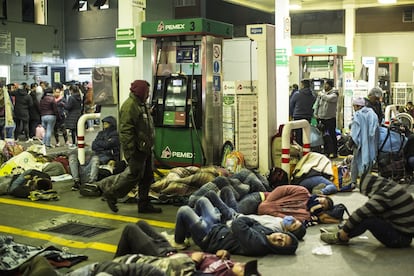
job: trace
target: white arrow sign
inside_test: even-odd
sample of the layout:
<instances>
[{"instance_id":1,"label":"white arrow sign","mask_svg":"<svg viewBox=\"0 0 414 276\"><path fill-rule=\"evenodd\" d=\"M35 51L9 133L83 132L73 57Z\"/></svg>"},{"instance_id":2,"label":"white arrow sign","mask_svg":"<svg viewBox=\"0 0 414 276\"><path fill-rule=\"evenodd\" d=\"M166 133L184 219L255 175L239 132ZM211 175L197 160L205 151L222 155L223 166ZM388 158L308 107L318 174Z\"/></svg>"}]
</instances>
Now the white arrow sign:
<instances>
[{"instance_id":1,"label":"white arrow sign","mask_svg":"<svg viewBox=\"0 0 414 276\"><path fill-rule=\"evenodd\" d=\"M135 48L135 43L133 41L129 41L129 43L125 44L118 44L117 43L116 48L129 48L129 50L131 50Z\"/></svg>"},{"instance_id":2,"label":"white arrow sign","mask_svg":"<svg viewBox=\"0 0 414 276\"><path fill-rule=\"evenodd\" d=\"M132 29L127 29L125 30L120 30L116 33L120 36L123 35L129 36L135 33L134 32Z\"/></svg>"}]
</instances>

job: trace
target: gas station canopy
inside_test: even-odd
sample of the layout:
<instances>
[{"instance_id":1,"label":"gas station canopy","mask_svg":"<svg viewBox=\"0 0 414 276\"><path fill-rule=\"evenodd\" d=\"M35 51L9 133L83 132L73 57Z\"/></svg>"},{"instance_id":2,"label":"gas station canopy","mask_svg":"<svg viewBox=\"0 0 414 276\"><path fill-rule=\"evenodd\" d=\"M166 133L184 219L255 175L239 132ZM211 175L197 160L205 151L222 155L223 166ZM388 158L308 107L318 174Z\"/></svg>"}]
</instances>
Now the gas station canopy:
<instances>
[{"instance_id":1,"label":"gas station canopy","mask_svg":"<svg viewBox=\"0 0 414 276\"><path fill-rule=\"evenodd\" d=\"M233 38L233 25L231 24L221 22L203 18L191 18L187 19L166 20L156 21L147 21L142 23L141 30L142 31L141 36L151 38L182 35L211 35L216 37L229 38Z\"/></svg>"}]
</instances>

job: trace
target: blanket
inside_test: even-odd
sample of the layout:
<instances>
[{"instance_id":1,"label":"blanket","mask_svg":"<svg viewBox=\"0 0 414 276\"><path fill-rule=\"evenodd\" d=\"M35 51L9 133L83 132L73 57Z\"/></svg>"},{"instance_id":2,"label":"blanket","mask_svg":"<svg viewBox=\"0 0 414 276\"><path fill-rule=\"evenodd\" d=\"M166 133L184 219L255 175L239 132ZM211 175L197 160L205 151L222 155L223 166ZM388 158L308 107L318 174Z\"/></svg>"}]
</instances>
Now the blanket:
<instances>
[{"instance_id":1,"label":"blanket","mask_svg":"<svg viewBox=\"0 0 414 276\"><path fill-rule=\"evenodd\" d=\"M213 166L200 168L193 166L189 166L187 167L178 167L171 169L167 175L158 181L152 184L150 190L152 196L158 197L162 195L170 197L173 196L188 196L197 190L206 183L211 181L219 175L219 170Z\"/></svg>"},{"instance_id":2,"label":"blanket","mask_svg":"<svg viewBox=\"0 0 414 276\"><path fill-rule=\"evenodd\" d=\"M28 245L15 242L13 236L0 235L0 274L2 274L1 271L10 271L18 268L24 263L30 260L34 257L39 255L44 257L53 262L55 267L70 267L87 259L88 257L84 255L78 255L64 252L57 248L53 246L45 247Z\"/></svg>"}]
</instances>

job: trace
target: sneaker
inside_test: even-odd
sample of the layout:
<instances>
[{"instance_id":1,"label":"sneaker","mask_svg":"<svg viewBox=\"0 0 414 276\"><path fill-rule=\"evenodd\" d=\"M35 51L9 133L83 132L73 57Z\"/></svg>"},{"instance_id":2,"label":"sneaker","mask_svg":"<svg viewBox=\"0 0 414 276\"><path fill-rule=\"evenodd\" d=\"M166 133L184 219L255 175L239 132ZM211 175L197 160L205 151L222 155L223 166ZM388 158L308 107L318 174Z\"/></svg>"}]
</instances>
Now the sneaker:
<instances>
[{"instance_id":1,"label":"sneaker","mask_svg":"<svg viewBox=\"0 0 414 276\"><path fill-rule=\"evenodd\" d=\"M116 204L117 204L117 199L111 195L109 195L105 193L104 192L103 196L105 199L109 208L114 212L117 213L119 209L118 208Z\"/></svg>"},{"instance_id":2,"label":"sneaker","mask_svg":"<svg viewBox=\"0 0 414 276\"><path fill-rule=\"evenodd\" d=\"M171 246L174 248L178 250L184 250L188 248L190 246L184 242L185 243L177 243L173 240L171 241L170 242Z\"/></svg>"},{"instance_id":3,"label":"sneaker","mask_svg":"<svg viewBox=\"0 0 414 276\"><path fill-rule=\"evenodd\" d=\"M330 226L322 227L320 229L320 233L330 233L337 232L340 228L336 225L332 226Z\"/></svg>"},{"instance_id":4,"label":"sneaker","mask_svg":"<svg viewBox=\"0 0 414 276\"><path fill-rule=\"evenodd\" d=\"M102 194L102 192L98 185L90 183L85 183L87 184L82 185L79 192L80 192L81 195L89 197L94 197L101 196Z\"/></svg>"},{"instance_id":5,"label":"sneaker","mask_svg":"<svg viewBox=\"0 0 414 276\"><path fill-rule=\"evenodd\" d=\"M60 143L55 143L57 144L54 146L59 147L61 146Z\"/></svg>"},{"instance_id":6,"label":"sneaker","mask_svg":"<svg viewBox=\"0 0 414 276\"><path fill-rule=\"evenodd\" d=\"M74 144L70 144L68 148L71 149L76 149L77 146Z\"/></svg>"},{"instance_id":7,"label":"sneaker","mask_svg":"<svg viewBox=\"0 0 414 276\"><path fill-rule=\"evenodd\" d=\"M30 138L26 141L30 142L33 142L33 138Z\"/></svg>"},{"instance_id":8,"label":"sneaker","mask_svg":"<svg viewBox=\"0 0 414 276\"><path fill-rule=\"evenodd\" d=\"M348 241L343 241L339 239L338 235L338 231L334 231L336 232L323 233L320 235L320 239L326 243L329 244L346 245L348 244Z\"/></svg>"},{"instance_id":9,"label":"sneaker","mask_svg":"<svg viewBox=\"0 0 414 276\"><path fill-rule=\"evenodd\" d=\"M162 209L158 207L154 207L152 204L148 203L141 205L138 206L138 213L162 213Z\"/></svg>"},{"instance_id":10,"label":"sneaker","mask_svg":"<svg viewBox=\"0 0 414 276\"><path fill-rule=\"evenodd\" d=\"M81 185L80 181L79 180L75 181L75 182L71 189L73 191L78 191L80 189Z\"/></svg>"}]
</instances>

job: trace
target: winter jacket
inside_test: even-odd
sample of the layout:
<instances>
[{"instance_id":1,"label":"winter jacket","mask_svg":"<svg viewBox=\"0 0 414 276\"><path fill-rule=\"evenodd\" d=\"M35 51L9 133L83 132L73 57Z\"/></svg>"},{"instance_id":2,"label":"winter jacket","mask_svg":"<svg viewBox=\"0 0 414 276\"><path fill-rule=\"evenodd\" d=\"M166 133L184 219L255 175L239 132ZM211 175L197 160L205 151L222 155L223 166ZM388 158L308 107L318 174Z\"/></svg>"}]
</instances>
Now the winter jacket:
<instances>
[{"instance_id":1,"label":"winter jacket","mask_svg":"<svg viewBox=\"0 0 414 276\"><path fill-rule=\"evenodd\" d=\"M99 132L96 137L92 144L92 149L99 158L101 164L107 164L109 160L120 161L120 147L119 136L117 130L117 125L116 120L113 116L109 116L102 119L102 122L107 122L111 125L109 127Z\"/></svg>"},{"instance_id":2,"label":"winter jacket","mask_svg":"<svg viewBox=\"0 0 414 276\"><path fill-rule=\"evenodd\" d=\"M316 99L313 94L310 88L304 88L299 90L299 92L294 94L291 100L290 107L293 111L293 117L295 120L300 119L311 119L313 115L313 106L315 102Z\"/></svg>"},{"instance_id":3,"label":"winter jacket","mask_svg":"<svg viewBox=\"0 0 414 276\"><path fill-rule=\"evenodd\" d=\"M361 193L369 198L364 205L355 210L351 215L342 229L348 233L358 226L365 219L372 217L377 217L389 222L396 230L410 235L414 237L414 200L411 194L402 186L388 179L378 176L368 174L361 182L360 187Z\"/></svg>"},{"instance_id":4,"label":"winter jacket","mask_svg":"<svg viewBox=\"0 0 414 276\"><path fill-rule=\"evenodd\" d=\"M30 121L34 121L39 122L41 121L40 114L39 102L37 98L37 96L35 91L31 91L31 92L29 95L31 96L33 104L32 109L31 107L29 111Z\"/></svg>"},{"instance_id":5,"label":"winter jacket","mask_svg":"<svg viewBox=\"0 0 414 276\"><path fill-rule=\"evenodd\" d=\"M259 204L258 211L258 215L271 215L277 217L283 217L289 215L294 217L302 222L309 221L311 220L311 215L307 208L307 204L310 197L311 196L309 192L305 187L293 185L284 185L275 188L272 192L268 194L263 202Z\"/></svg>"},{"instance_id":6,"label":"winter jacket","mask_svg":"<svg viewBox=\"0 0 414 276\"><path fill-rule=\"evenodd\" d=\"M198 246L204 251L211 253L215 253L218 249L224 249L233 254L249 256L263 256L269 254L294 254L298 245L297 239L289 233L285 233L290 236L292 241L292 245L285 247L280 247L272 245L267 239L267 235L274 233L274 231L260 224L260 223L249 217L242 216L235 219L230 228L225 224L216 224Z\"/></svg>"},{"instance_id":7,"label":"winter jacket","mask_svg":"<svg viewBox=\"0 0 414 276\"><path fill-rule=\"evenodd\" d=\"M11 96L15 96L15 100L14 115L15 118L20 120L29 121L29 111L31 108L33 104L32 98L31 97L26 91L22 89L17 90L10 93Z\"/></svg>"},{"instance_id":8,"label":"winter jacket","mask_svg":"<svg viewBox=\"0 0 414 276\"><path fill-rule=\"evenodd\" d=\"M45 94L40 101L39 106L41 116L49 115L53 115L58 116L58 112L56 103L52 94Z\"/></svg>"},{"instance_id":9,"label":"winter jacket","mask_svg":"<svg viewBox=\"0 0 414 276\"><path fill-rule=\"evenodd\" d=\"M355 145L354 146L353 159L356 163L358 168L358 172L352 172L359 175L367 169L376 159L378 149L379 131L379 127L377 115L375 113L372 109L367 107L364 107L354 113L354 117L351 126L351 137Z\"/></svg>"},{"instance_id":10,"label":"winter jacket","mask_svg":"<svg viewBox=\"0 0 414 276\"><path fill-rule=\"evenodd\" d=\"M332 89L328 91L322 91L316 100L316 106L315 111L314 113L316 118L325 120L327 119L336 118L337 108L338 95L338 91L333 89Z\"/></svg>"},{"instance_id":11,"label":"winter jacket","mask_svg":"<svg viewBox=\"0 0 414 276\"><path fill-rule=\"evenodd\" d=\"M56 101L59 116L57 118L57 123L61 124L62 123L65 121L66 115L66 111L64 107L65 105L65 100L63 96L58 97L60 98L55 98L55 103Z\"/></svg>"},{"instance_id":12,"label":"winter jacket","mask_svg":"<svg viewBox=\"0 0 414 276\"><path fill-rule=\"evenodd\" d=\"M130 93L129 97L122 105L120 112L120 128L119 132L120 136L120 140L126 160L130 160L131 156L139 152L143 153L147 155L151 154L152 148L154 144L154 137L155 135L152 117L145 103L138 98L134 94Z\"/></svg>"},{"instance_id":13,"label":"winter jacket","mask_svg":"<svg viewBox=\"0 0 414 276\"><path fill-rule=\"evenodd\" d=\"M81 95L79 94L74 94L70 96L68 101L64 106L68 113L66 118L65 121L65 127L68 129L77 129L77 124L78 120L81 115L82 111L82 104Z\"/></svg>"}]
</instances>

